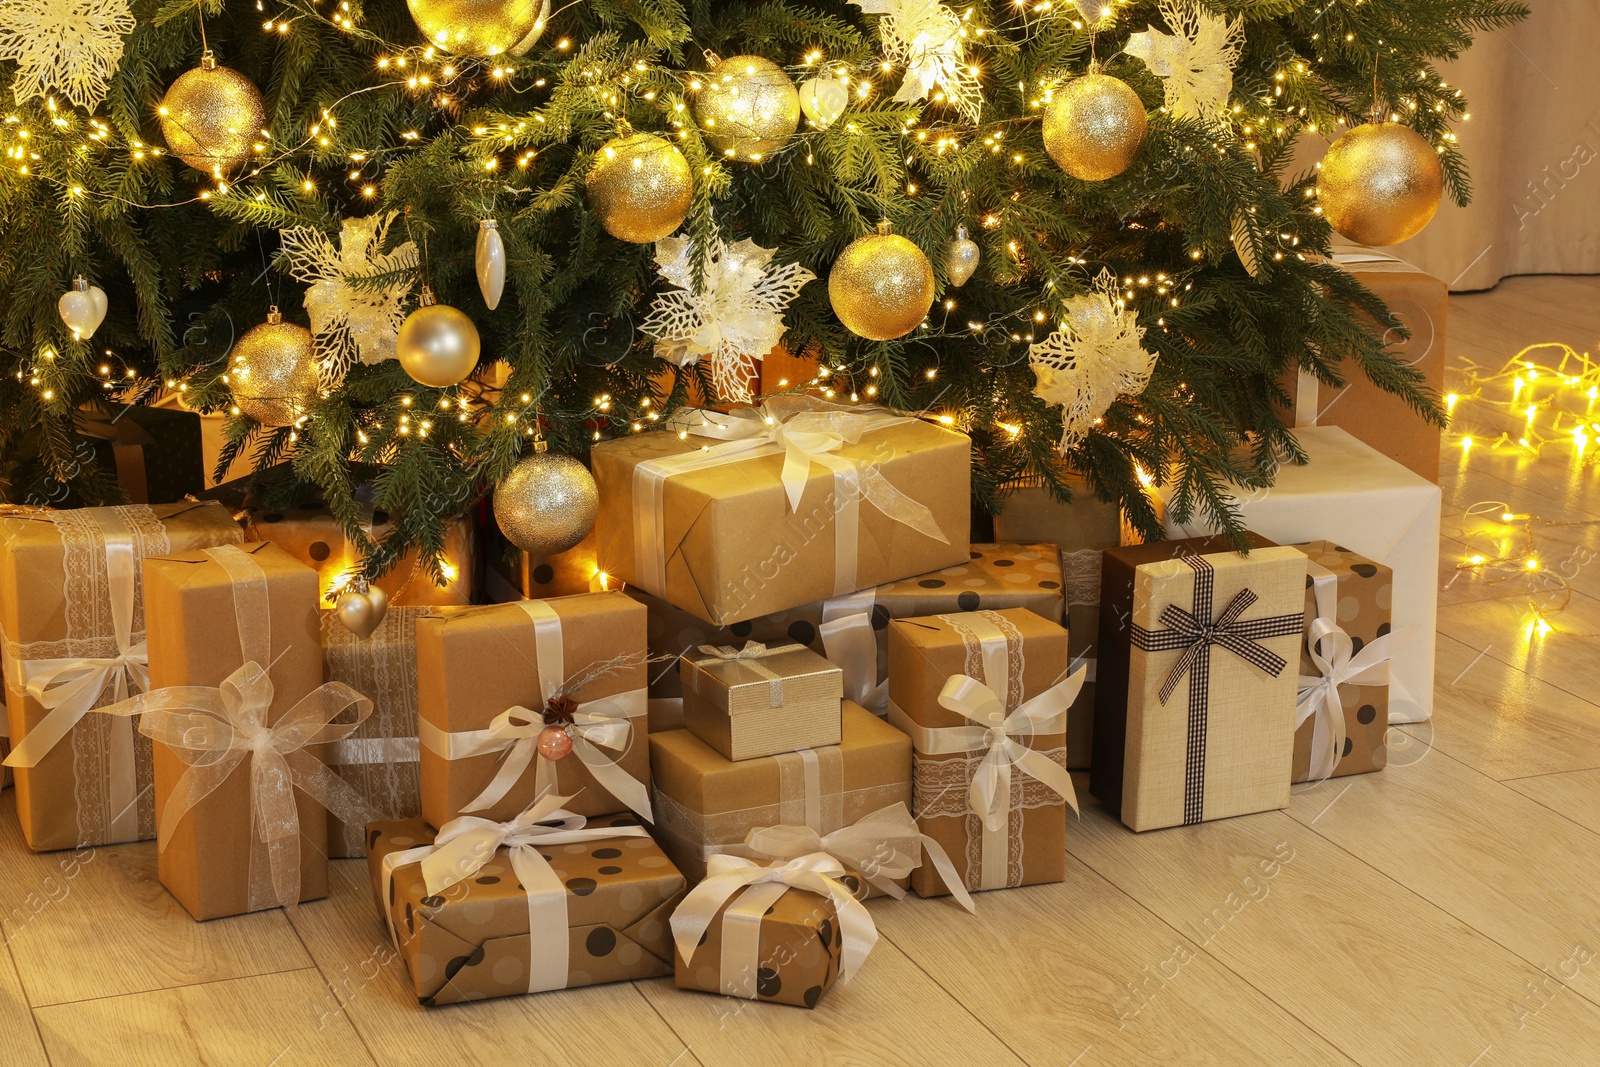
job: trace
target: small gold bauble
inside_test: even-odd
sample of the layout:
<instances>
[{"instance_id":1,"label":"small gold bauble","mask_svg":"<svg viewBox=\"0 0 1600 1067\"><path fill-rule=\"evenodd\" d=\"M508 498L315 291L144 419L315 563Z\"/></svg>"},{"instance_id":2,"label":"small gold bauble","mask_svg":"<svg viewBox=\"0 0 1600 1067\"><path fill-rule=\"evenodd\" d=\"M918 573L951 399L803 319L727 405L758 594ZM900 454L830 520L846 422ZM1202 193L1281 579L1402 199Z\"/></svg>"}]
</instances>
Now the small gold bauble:
<instances>
[{"instance_id":1,"label":"small gold bauble","mask_svg":"<svg viewBox=\"0 0 1600 1067\"><path fill-rule=\"evenodd\" d=\"M707 143L718 152L733 158L759 160L783 147L797 129L801 113L800 95L786 72L771 61L758 56L742 55L720 61L706 76L706 84L694 101L693 114Z\"/></svg>"},{"instance_id":2,"label":"small gold bauble","mask_svg":"<svg viewBox=\"0 0 1600 1067\"><path fill-rule=\"evenodd\" d=\"M893 233L888 221L880 222L877 233L855 239L843 251L831 269L828 284L830 302L838 317L850 331L871 340L890 340L910 334L924 320L932 304L936 283L931 261L912 241Z\"/></svg>"},{"instance_id":3,"label":"small gold bauble","mask_svg":"<svg viewBox=\"0 0 1600 1067\"><path fill-rule=\"evenodd\" d=\"M1043 122L1043 141L1048 154L1067 174L1084 181L1102 181L1123 173L1136 161L1147 134L1147 117L1144 105L1132 88L1116 78L1093 71L1056 89L1045 111Z\"/></svg>"},{"instance_id":4,"label":"small gold bauble","mask_svg":"<svg viewBox=\"0 0 1600 1067\"><path fill-rule=\"evenodd\" d=\"M1330 146L1321 163L1317 185L1320 208L1332 227L1343 236L1361 245L1384 246L1400 243L1418 234L1434 216L1443 195L1443 173L1438 153L1428 141L1411 129L1394 122L1363 124L1344 133Z\"/></svg>"},{"instance_id":5,"label":"small gold bauble","mask_svg":"<svg viewBox=\"0 0 1600 1067\"><path fill-rule=\"evenodd\" d=\"M632 133L617 137L602 146L585 180L589 206L608 233L619 239L635 243L650 243L672 234L682 223L690 209L693 191L692 170L681 152L665 139L646 133Z\"/></svg>"},{"instance_id":6,"label":"small gold bauble","mask_svg":"<svg viewBox=\"0 0 1600 1067\"><path fill-rule=\"evenodd\" d=\"M508 540L532 555L549 555L568 550L583 540L594 526L598 510L598 489L594 478L584 465L572 457L544 451L544 441L538 441L535 454L523 459L495 488L493 503L496 522Z\"/></svg>"},{"instance_id":7,"label":"small gold bauble","mask_svg":"<svg viewBox=\"0 0 1600 1067\"><path fill-rule=\"evenodd\" d=\"M975 272L981 259L981 250L979 245L971 239L965 226L959 226L955 239L947 246L945 260L946 276L951 285L959 288L967 282Z\"/></svg>"},{"instance_id":8,"label":"small gold bauble","mask_svg":"<svg viewBox=\"0 0 1600 1067\"><path fill-rule=\"evenodd\" d=\"M235 404L241 413L268 427L291 425L301 417L318 396L318 377L312 333L303 327L284 321L277 307L272 306L267 322L253 328L240 337L233 348L229 379Z\"/></svg>"},{"instance_id":9,"label":"small gold bauble","mask_svg":"<svg viewBox=\"0 0 1600 1067\"><path fill-rule=\"evenodd\" d=\"M411 14L418 27L430 43L453 54L490 56L506 53L521 55L527 52L542 34L550 9L550 0L407 0Z\"/></svg>"},{"instance_id":10,"label":"small gold bauble","mask_svg":"<svg viewBox=\"0 0 1600 1067\"><path fill-rule=\"evenodd\" d=\"M193 168L218 176L228 175L250 159L257 145L264 145L263 130L268 118L260 91L242 73L218 65L209 50L202 57L201 66L182 74L169 88L158 110L164 138L172 153Z\"/></svg>"},{"instance_id":11,"label":"small gold bauble","mask_svg":"<svg viewBox=\"0 0 1600 1067\"><path fill-rule=\"evenodd\" d=\"M480 351L480 339L477 329L469 317L453 307L436 303L431 290L425 285L421 291L419 306L406 317L398 333L396 343L397 357L405 371L420 384L436 388L444 388L458 383L470 374L478 362Z\"/></svg>"}]
</instances>

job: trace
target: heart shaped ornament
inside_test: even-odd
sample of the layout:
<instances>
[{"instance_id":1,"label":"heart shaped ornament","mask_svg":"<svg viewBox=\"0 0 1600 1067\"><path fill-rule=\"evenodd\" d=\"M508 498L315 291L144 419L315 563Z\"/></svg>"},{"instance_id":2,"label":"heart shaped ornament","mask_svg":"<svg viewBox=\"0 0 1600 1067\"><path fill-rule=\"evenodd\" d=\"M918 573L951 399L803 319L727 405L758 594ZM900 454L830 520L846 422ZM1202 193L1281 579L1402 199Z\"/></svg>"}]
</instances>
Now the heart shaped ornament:
<instances>
[{"instance_id":1,"label":"heart shaped ornament","mask_svg":"<svg viewBox=\"0 0 1600 1067\"><path fill-rule=\"evenodd\" d=\"M341 624L351 632L363 639L370 637L382 622L388 609L387 596L378 586L369 586L364 589L350 588L340 594L335 605L335 612Z\"/></svg>"},{"instance_id":2,"label":"heart shaped ornament","mask_svg":"<svg viewBox=\"0 0 1600 1067\"><path fill-rule=\"evenodd\" d=\"M59 297L58 310L63 321L72 330L77 339L85 339L93 335L107 314L108 302L105 292L97 286L90 285L85 278L80 276L74 279L73 288Z\"/></svg>"},{"instance_id":3,"label":"heart shaped ornament","mask_svg":"<svg viewBox=\"0 0 1600 1067\"><path fill-rule=\"evenodd\" d=\"M800 85L799 93L801 109L817 129L827 129L842 115L848 103L849 93L847 86L839 79L828 76L817 76Z\"/></svg>"},{"instance_id":4,"label":"heart shaped ornament","mask_svg":"<svg viewBox=\"0 0 1600 1067\"><path fill-rule=\"evenodd\" d=\"M963 226L958 228L956 239L951 242L946 251L945 265L947 277L952 286L961 287L971 278L979 265L981 254L980 246L969 238L967 229Z\"/></svg>"}]
</instances>

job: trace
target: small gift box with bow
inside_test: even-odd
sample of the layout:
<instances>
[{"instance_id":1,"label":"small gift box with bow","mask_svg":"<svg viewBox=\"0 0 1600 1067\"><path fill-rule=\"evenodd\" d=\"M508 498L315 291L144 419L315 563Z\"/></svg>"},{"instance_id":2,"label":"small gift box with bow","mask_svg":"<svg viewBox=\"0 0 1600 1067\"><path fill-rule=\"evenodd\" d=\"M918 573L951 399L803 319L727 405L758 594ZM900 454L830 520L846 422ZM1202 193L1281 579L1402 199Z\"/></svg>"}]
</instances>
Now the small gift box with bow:
<instances>
[{"instance_id":1,"label":"small gift box with bow","mask_svg":"<svg viewBox=\"0 0 1600 1067\"><path fill-rule=\"evenodd\" d=\"M752 640L741 647L703 645L681 656L685 727L732 761L839 743L843 672L824 658L799 644L769 646Z\"/></svg>"},{"instance_id":2,"label":"small gift box with bow","mask_svg":"<svg viewBox=\"0 0 1600 1067\"><path fill-rule=\"evenodd\" d=\"M1385 766L1388 716L1388 670L1404 635L1391 632L1392 570L1328 541L1318 541L1294 546L1306 553L1308 581L1305 597L1305 642L1301 650L1292 782L1296 783L1380 770Z\"/></svg>"},{"instance_id":3,"label":"small gift box with bow","mask_svg":"<svg viewBox=\"0 0 1600 1067\"><path fill-rule=\"evenodd\" d=\"M1064 765L1066 713L1083 681L1083 670L1070 674L1065 628L1021 608L896 620L890 624L889 722L909 735L914 751L914 806L920 828L951 857L962 886L974 891L1061 881L1065 876L1066 809L1078 810L1074 788ZM910 885L922 897L952 892L947 875L930 863L915 870Z\"/></svg>"},{"instance_id":4,"label":"small gift box with bow","mask_svg":"<svg viewBox=\"0 0 1600 1067\"><path fill-rule=\"evenodd\" d=\"M1136 831L1182 825L1287 807L1295 721L1296 684L1306 581L1305 554L1252 535L1250 555L1238 554L1226 537L1199 538L1106 550L1101 601L1100 651L1091 791Z\"/></svg>"},{"instance_id":5,"label":"small gift box with bow","mask_svg":"<svg viewBox=\"0 0 1600 1067\"><path fill-rule=\"evenodd\" d=\"M368 829L369 865L380 912L408 969L418 1001L428 1006L663 976L671 971L673 947L668 919L684 894L685 880L630 813L587 819L564 807L570 798L545 796L508 823L468 816L448 822L436 832L420 819L373 823Z\"/></svg>"},{"instance_id":6,"label":"small gift box with bow","mask_svg":"<svg viewBox=\"0 0 1600 1067\"><path fill-rule=\"evenodd\" d=\"M512 818L545 792L571 797L570 810L586 816L632 811L651 820L646 714L645 608L619 592L453 609L417 620L418 722L423 817L437 827L465 813L500 820Z\"/></svg>"}]
</instances>

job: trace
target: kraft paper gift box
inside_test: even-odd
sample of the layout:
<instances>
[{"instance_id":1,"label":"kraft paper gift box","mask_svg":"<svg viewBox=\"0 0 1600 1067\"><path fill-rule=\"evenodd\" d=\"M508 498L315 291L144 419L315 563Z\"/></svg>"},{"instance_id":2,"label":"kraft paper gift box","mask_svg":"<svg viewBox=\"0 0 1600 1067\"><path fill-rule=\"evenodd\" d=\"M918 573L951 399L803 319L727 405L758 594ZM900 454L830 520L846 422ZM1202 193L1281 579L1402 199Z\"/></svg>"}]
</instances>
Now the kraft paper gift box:
<instances>
[{"instance_id":1,"label":"kraft paper gift box","mask_svg":"<svg viewBox=\"0 0 1600 1067\"><path fill-rule=\"evenodd\" d=\"M671 912L684 895L685 880L631 814L569 819L538 808L518 823L497 825L474 819L435 832L423 819L373 823L368 829L368 863L380 909L406 965L419 1003L429 1006L663 976L672 970ZM556 824L538 825L533 816Z\"/></svg>"},{"instance_id":2,"label":"kraft paper gift box","mask_svg":"<svg viewBox=\"0 0 1600 1067\"><path fill-rule=\"evenodd\" d=\"M881 715L887 702L887 628L890 619L958 611L1023 607L1055 622L1062 618L1062 576L1059 554L1052 544L971 544L964 563L718 629L648 594L633 590L629 593L648 606L651 655L679 655L702 644L723 645L753 640L771 644L793 642L808 646L843 669L844 697ZM652 730L682 726L681 689L677 672L655 670L650 686Z\"/></svg>"},{"instance_id":3,"label":"kraft paper gift box","mask_svg":"<svg viewBox=\"0 0 1600 1067\"><path fill-rule=\"evenodd\" d=\"M824 835L846 828L884 807L911 802L911 742L903 733L855 704L844 701L841 716L841 737L839 745L737 761L729 760L686 729L650 735L651 767L655 785L655 831L664 848L693 883L705 877L709 857L723 854L755 859L762 855L745 843L749 830L777 826L802 826Z\"/></svg>"},{"instance_id":4,"label":"kraft paper gift box","mask_svg":"<svg viewBox=\"0 0 1600 1067\"><path fill-rule=\"evenodd\" d=\"M563 552L544 555L529 553L511 546L494 527L486 534L485 600L499 604L525 598L539 599L583 593L605 591L611 587L609 576L600 571L597 560L597 536L593 530L577 545Z\"/></svg>"},{"instance_id":5,"label":"kraft paper gift box","mask_svg":"<svg viewBox=\"0 0 1600 1067\"><path fill-rule=\"evenodd\" d=\"M1327 540L1293 546L1306 553L1308 580L1305 596L1305 639L1300 654L1299 683L1292 783L1381 770L1386 764L1386 735L1388 727L1388 671L1398 647L1390 622L1393 587L1392 571Z\"/></svg>"},{"instance_id":6,"label":"kraft paper gift box","mask_svg":"<svg viewBox=\"0 0 1600 1067\"><path fill-rule=\"evenodd\" d=\"M927 422L874 409L845 411L799 396L776 399L761 409L742 408L726 415L695 410L672 424L679 432L641 433L595 445L590 456L600 495L598 560L601 569L714 625L724 626L960 563L966 558L970 526L970 440L964 435Z\"/></svg>"},{"instance_id":7,"label":"kraft paper gift box","mask_svg":"<svg viewBox=\"0 0 1600 1067\"><path fill-rule=\"evenodd\" d=\"M843 673L821 656L798 644L769 646L750 641L742 646L703 646L685 653L679 661L684 690L685 727L732 761L839 743Z\"/></svg>"},{"instance_id":8,"label":"kraft paper gift box","mask_svg":"<svg viewBox=\"0 0 1600 1067\"><path fill-rule=\"evenodd\" d=\"M159 832L159 880L198 921L294 904L327 896L327 810L360 823L366 807L322 762L324 742L338 743L370 712L370 701L337 682L324 684L316 573L272 544L255 543L153 557L144 563L152 690L130 702L141 717L140 730L154 739L154 786ZM265 749L275 754L274 766L256 766L255 730L270 730ZM261 839L270 826L272 842Z\"/></svg>"},{"instance_id":9,"label":"kraft paper gift box","mask_svg":"<svg viewBox=\"0 0 1600 1067\"><path fill-rule=\"evenodd\" d=\"M465 813L505 821L528 807L546 786L569 799L568 809L585 816L634 811L650 820L646 703L645 608L619 591L460 609L426 615L417 621L418 719L423 817L437 827ZM573 745L564 758L552 759L538 753L538 737L547 724L565 729Z\"/></svg>"},{"instance_id":10,"label":"kraft paper gift box","mask_svg":"<svg viewBox=\"0 0 1600 1067\"><path fill-rule=\"evenodd\" d=\"M15 774L18 817L27 843L38 851L150 839L156 835L151 750L131 719L88 713L146 688L146 599L140 564L146 557L238 542L243 535L225 507L192 503L53 511L28 508L0 508L0 628L12 753L7 759Z\"/></svg>"},{"instance_id":11,"label":"kraft paper gift box","mask_svg":"<svg viewBox=\"0 0 1600 1067\"><path fill-rule=\"evenodd\" d=\"M1436 632L1441 493L1438 486L1422 478L1337 427L1312 427L1295 432L1310 461L1306 466L1281 465L1274 488L1241 493L1237 502L1245 527L1281 545L1326 539L1393 570L1392 624L1401 646L1391 663L1389 722L1394 723L1422 722L1432 714ZM1201 520L1179 525L1168 515L1165 524L1169 537L1187 537L1216 532Z\"/></svg>"},{"instance_id":12,"label":"kraft paper gift box","mask_svg":"<svg viewBox=\"0 0 1600 1067\"><path fill-rule=\"evenodd\" d=\"M889 722L909 735L913 746L913 806L921 830L948 854L965 889L986 890L1064 880L1066 808L1078 806L1065 763L1066 714L1082 681L1082 673L1068 674L1067 633L1061 626L1020 608L894 620L889 627ZM935 865L926 863L911 874L912 890L925 897L952 891Z\"/></svg>"},{"instance_id":13,"label":"kraft paper gift box","mask_svg":"<svg viewBox=\"0 0 1600 1067\"><path fill-rule=\"evenodd\" d=\"M1298 657L1302 637L1307 558L1299 550L1252 537L1249 556L1234 551L1228 538L1212 537L1110 549L1104 553L1099 678L1091 791L1136 832L1287 807L1294 739Z\"/></svg>"},{"instance_id":14,"label":"kraft paper gift box","mask_svg":"<svg viewBox=\"0 0 1600 1067\"><path fill-rule=\"evenodd\" d=\"M1068 713L1067 768L1088 769L1091 760L1097 656L1101 554L1105 548L1118 547L1124 541L1120 508L1099 499L1085 480L1075 475L1068 478L1073 500L1067 504L1052 498L1039 482L1014 483L1004 495L1002 510L994 516L995 536L1004 541L1052 544L1059 550L1071 663L1087 667L1084 685Z\"/></svg>"}]
</instances>

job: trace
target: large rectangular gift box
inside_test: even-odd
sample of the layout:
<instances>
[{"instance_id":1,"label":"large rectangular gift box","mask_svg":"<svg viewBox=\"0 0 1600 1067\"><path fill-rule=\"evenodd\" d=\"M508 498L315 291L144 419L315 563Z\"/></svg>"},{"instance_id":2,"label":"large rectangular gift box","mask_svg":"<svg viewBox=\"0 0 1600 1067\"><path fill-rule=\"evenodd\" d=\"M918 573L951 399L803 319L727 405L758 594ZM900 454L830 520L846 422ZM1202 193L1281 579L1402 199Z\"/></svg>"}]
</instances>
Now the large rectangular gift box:
<instances>
[{"instance_id":1,"label":"large rectangular gift box","mask_svg":"<svg viewBox=\"0 0 1600 1067\"><path fill-rule=\"evenodd\" d=\"M684 713L686 727L729 759L738 760L839 743L843 672L824 658L800 644L768 645L750 641L743 645L705 646L689 650L680 659L680 675L685 686Z\"/></svg>"},{"instance_id":2,"label":"large rectangular gift box","mask_svg":"<svg viewBox=\"0 0 1600 1067\"><path fill-rule=\"evenodd\" d=\"M1069 504L1054 499L1037 481L1009 485L1001 511L994 516L995 535L998 540L1025 543L1046 543L1058 547L1071 663L1087 667L1084 683L1068 714L1067 768L1088 769L1091 760L1097 655L1101 556L1103 550L1123 544L1122 518L1118 505L1100 500L1082 477L1068 476L1073 498Z\"/></svg>"},{"instance_id":3,"label":"large rectangular gift box","mask_svg":"<svg viewBox=\"0 0 1600 1067\"><path fill-rule=\"evenodd\" d=\"M1400 648L1392 661L1389 709L1390 723L1420 722L1432 715L1441 499L1440 488L1339 428L1330 426L1297 430L1295 435L1310 459L1307 465L1281 465L1272 489L1239 493L1237 504L1245 527L1282 545L1326 539L1393 570L1392 624ZM1170 537L1191 537L1216 532L1200 519L1177 523L1169 513L1164 523Z\"/></svg>"},{"instance_id":4,"label":"large rectangular gift box","mask_svg":"<svg viewBox=\"0 0 1600 1067\"><path fill-rule=\"evenodd\" d=\"M424 869L441 835L421 819L374 823L368 828L369 866L381 913L394 935L420 1004L432 1006L671 974L673 955L670 914L684 894L685 880L630 813L597 818L575 833L556 830L541 856L537 837L494 849L482 866L437 893L430 893Z\"/></svg>"},{"instance_id":5,"label":"large rectangular gift box","mask_svg":"<svg viewBox=\"0 0 1600 1067\"><path fill-rule=\"evenodd\" d=\"M1390 569L1326 540L1293 546L1306 553L1308 580L1305 595L1305 638L1300 653L1300 671L1292 782L1296 783L1379 770L1385 766L1388 723L1388 675L1397 644L1390 623L1394 581Z\"/></svg>"},{"instance_id":6,"label":"large rectangular gift box","mask_svg":"<svg viewBox=\"0 0 1600 1067\"><path fill-rule=\"evenodd\" d=\"M1091 791L1138 832L1281 808L1288 806L1306 567L1305 554L1254 536L1249 556L1234 551L1228 538L1215 536L1106 550L1101 601L1100 664Z\"/></svg>"},{"instance_id":7,"label":"large rectangular gift box","mask_svg":"<svg viewBox=\"0 0 1600 1067\"><path fill-rule=\"evenodd\" d=\"M686 729L650 735L651 765L655 786L656 835L669 855L694 883L705 877L708 857L722 853L750 859L763 858L744 844L750 829L777 826L804 826L824 835L851 825L882 808L911 801L911 743L903 733L848 700L842 707L841 739L838 745L737 761L727 759Z\"/></svg>"},{"instance_id":8,"label":"large rectangular gift box","mask_svg":"<svg viewBox=\"0 0 1600 1067\"><path fill-rule=\"evenodd\" d=\"M752 640L773 644L793 642L808 646L843 669L844 697L881 715L887 704L887 627L890 619L959 611L1021 607L1056 622L1062 619L1062 575L1059 553L1051 544L972 544L964 562L857 592L718 628L637 589L629 592L649 608L649 639L652 656L677 656L702 645L722 646ZM682 726L681 687L677 670L652 669L650 688L652 730Z\"/></svg>"},{"instance_id":9,"label":"large rectangular gift box","mask_svg":"<svg viewBox=\"0 0 1600 1067\"><path fill-rule=\"evenodd\" d=\"M599 567L709 623L724 626L955 564L966 558L970 526L970 441L965 435L928 422L875 409L840 410L803 397L786 397L757 409L689 413L673 432L641 433L595 445L590 455L600 494Z\"/></svg>"},{"instance_id":10,"label":"large rectangular gift box","mask_svg":"<svg viewBox=\"0 0 1600 1067\"><path fill-rule=\"evenodd\" d=\"M570 799L568 809L585 816L632 811L650 817L646 708L645 608L621 593L613 592L456 609L427 615L417 620L418 704L423 818L437 827L464 813L505 821L527 807L547 784ZM539 752L539 736L547 725L565 729L572 748L563 758L550 759Z\"/></svg>"},{"instance_id":11,"label":"large rectangular gift box","mask_svg":"<svg viewBox=\"0 0 1600 1067\"><path fill-rule=\"evenodd\" d=\"M88 713L136 693L146 687L146 599L140 564L147 557L239 542L243 532L221 505L189 503L54 511L29 508L0 508L0 646L3 650L7 713L14 750L7 761L15 770L18 818L29 846L40 851L149 839L156 834L150 745L129 718Z\"/></svg>"},{"instance_id":12,"label":"large rectangular gift box","mask_svg":"<svg viewBox=\"0 0 1600 1067\"><path fill-rule=\"evenodd\" d=\"M890 625L889 723L909 734L913 747L914 810L920 829L947 852L967 889L983 890L1061 881L1065 876L1066 808L1077 804L1065 763L1066 714L1082 678L1069 676L1066 630L1022 608L894 620ZM924 897L950 892L937 868L926 862L912 873L911 888ZM978 792L992 797L990 808L980 812L972 806Z\"/></svg>"}]
</instances>

